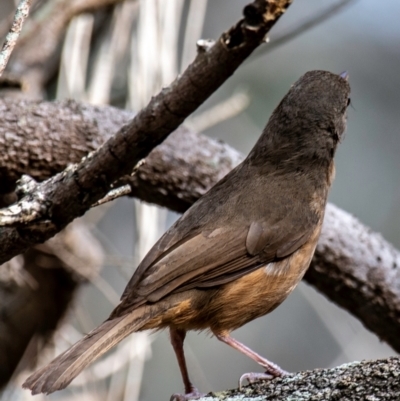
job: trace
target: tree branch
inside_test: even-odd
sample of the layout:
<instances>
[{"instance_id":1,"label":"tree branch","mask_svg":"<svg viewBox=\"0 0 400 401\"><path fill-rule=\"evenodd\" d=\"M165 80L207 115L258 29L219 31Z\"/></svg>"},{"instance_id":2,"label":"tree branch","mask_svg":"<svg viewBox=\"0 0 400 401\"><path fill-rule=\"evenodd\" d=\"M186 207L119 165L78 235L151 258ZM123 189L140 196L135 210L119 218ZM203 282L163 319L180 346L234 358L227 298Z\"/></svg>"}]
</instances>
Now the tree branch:
<instances>
[{"instance_id":1,"label":"tree branch","mask_svg":"<svg viewBox=\"0 0 400 401\"><path fill-rule=\"evenodd\" d=\"M2 157L0 164L0 193L6 193L13 190L17 179L26 174L39 181L43 181L60 172L70 164L79 162L82 157L95 150L112 136L120 126L133 119L134 113L110 107L98 107L73 101L51 102L42 102L8 99L0 99L0 153ZM243 156L231 147L192 132L181 126L172 134L146 158L146 163L142 166L134 177L126 176L116 183L116 187L126 184L132 185L132 195L152 203L156 203L178 212L182 212L186 209L229 171L242 160Z\"/></svg>"},{"instance_id":2,"label":"tree branch","mask_svg":"<svg viewBox=\"0 0 400 401\"><path fill-rule=\"evenodd\" d=\"M25 20L28 16L31 3L31 0L21 0L20 4L18 5L14 19L10 30L6 37L4 44L0 53L0 77L6 67L6 66L20 34Z\"/></svg>"},{"instance_id":3,"label":"tree branch","mask_svg":"<svg viewBox=\"0 0 400 401\"><path fill-rule=\"evenodd\" d=\"M11 60L7 71L15 77L19 77L27 93L32 96L41 96L43 89L48 82L54 75L58 67L61 53L61 46L65 33L70 22L74 17L85 12L90 12L122 2L124 0L61 0L52 2L43 6L43 12L40 8L36 11L34 19L29 21L16 47L13 58Z\"/></svg>"},{"instance_id":4,"label":"tree branch","mask_svg":"<svg viewBox=\"0 0 400 401\"><path fill-rule=\"evenodd\" d=\"M360 319L366 326L400 353L400 253L385 240L357 221L354 217L332 205L328 205L322 234L311 267L304 278L338 304ZM28 174L39 180L44 180L95 149L108 139L118 126L130 120L132 113L111 107L96 107L75 102L33 102L17 100L2 100L0 104L0 138L13 138L7 141L0 141L0 152L5 158L0 165L0 181L8 183L8 191L22 174ZM127 175L117 182L118 186L128 184L133 188L131 195L182 213L202 195L243 159L242 155L229 146L180 127L146 157L146 162L133 177ZM4 240L0 238L1 248Z\"/></svg>"},{"instance_id":5,"label":"tree branch","mask_svg":"<svg viewBox=\"0 0 400 401\"><path fill-rule=\"evenodd\" d=\"M84 213L110 190L113 183L122 176L131 172L135 165L182 123L184 119L206 100L211 94L225 82L239 66L264 40L266 34L290 5L291 0L257 0L244 8L245 17L213 44L200 45L198 54L194 61L183 74L151 100L148 106L138 113L132 121L123 127L99 149L88 156L78 165L71 166L61 173L29 190L21 201L0 212L0 236L3 246L0 251L0 264L35 244L46 240L62 229L71 221Z\"/></svg>"},{"instance_id":6,"label":"tree branch","mask_svg":"<svg viewBox=\"0 0 400 401\"><path fill-rule=\"evenodd\" d=\"M365 400L369 401L382 400L398 400L400 392L400 382L399 378L400 364L399 358L390 358L385 360L355 362L330 369L320 369L301 372L283 378L279 378L245 387L241 390L233 390L216 393L211 393L199 399L199 401L233 401L246 400L251 401L272 400L277 401L328 400Z\"/></svg>"},{"instance_id":7,"label":"tree branch","mask_svg":"<svg viewBox=\"0 0 400 401\"><path fill-rule=\"evenodd\" d=\"M298 37L304 33L317 26L341 12L346 8L354 4L357 0L341 0L333 4L309 17L303 21L300 21L298 25L289 29L273 39L269 44L260 51L259 51L257 55L260 56L277 48L294 39Z\"/></svg>"},{"instance_id":8,"label":"tree branch","mask_svg":"<svg viewBox=\"0 0 400 401\"><path fill-rule=\"evenodd\" d=\"M400 350L400 253L379 234L375 233L352 216L332 204L328 204L321 235L311 267L306 274L306 280L340 306L348 310L354 315L370 330L376 333L380 339L391 345L398 353Z\"/></svg>"}]
</instances>

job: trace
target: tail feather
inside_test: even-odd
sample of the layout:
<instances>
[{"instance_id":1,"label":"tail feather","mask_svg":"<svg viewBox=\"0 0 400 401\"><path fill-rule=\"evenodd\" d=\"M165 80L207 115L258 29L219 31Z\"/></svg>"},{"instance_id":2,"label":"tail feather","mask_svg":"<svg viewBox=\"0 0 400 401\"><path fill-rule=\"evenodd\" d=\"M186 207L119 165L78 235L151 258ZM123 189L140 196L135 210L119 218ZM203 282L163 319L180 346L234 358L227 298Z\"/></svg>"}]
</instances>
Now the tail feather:
<instances>
[{"instance_id":1,"label":"tail feather","mask_svg":"<svg viewBox=\"0 0 400 401\"><path fill-rule=\"evenodd\" d=\"M141 329L154 315L149 307L143 306L126 315L108 320L88 334L81 340L55 359L48 365L40 369L30 376L28 378L23 385L24 388L32 389L32 394L44 393L48 394L64 388L88 365L95 359L103 354L130 334Z\"/></svg>"}]
</instances>

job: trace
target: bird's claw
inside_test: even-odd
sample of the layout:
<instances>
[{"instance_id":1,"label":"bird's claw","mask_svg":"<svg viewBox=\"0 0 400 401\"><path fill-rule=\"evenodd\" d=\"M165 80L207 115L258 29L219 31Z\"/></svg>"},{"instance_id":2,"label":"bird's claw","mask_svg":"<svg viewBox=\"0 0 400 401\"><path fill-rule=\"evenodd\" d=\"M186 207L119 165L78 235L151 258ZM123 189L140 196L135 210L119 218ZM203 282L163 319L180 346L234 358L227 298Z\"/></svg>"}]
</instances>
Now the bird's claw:
<instances>
[{"instance_id":1,"label":"bird's claw","mask_svg":"<svg viewBox=\"0 0 400 401\"><path fill-rule=\"evenodd\" d=\"M205 393L201 393L195 388L189 393L185 394L181 394L175 393L171 395L170 401L184 401L195 400L200 398L206 395Z\"/></svg>"},{"instance_id":2,"label":"bird's claw","mask_svg":"<svg viewBox=\"0 0 400 401\"><path fill-rule=\"evenodd\" d=\"M273 374L270 372L261 373L255 372L244 373L240 378L239 381L239 389L242 389L245 380L246 381L247 379L248 384L252 384L258 381L262 381L265 380L265 381L274 379L276 377L280 377L288 375L290 373L280 369L279 374Z\"/></svg>"},{"instance_id":3,"label":"bird's claw","mask_svg":"<svg viewBox=\"0 0 400 401\"><path fill-rule=\"evenodd\" d=\"M250 372L242 375L239 380L239 389L242 389L244 382L246 379L249 384L251 384L261 380L270 380L274 378L274 376L270 374L266 373L262 373Z\"/></svg>"}]
</instances>

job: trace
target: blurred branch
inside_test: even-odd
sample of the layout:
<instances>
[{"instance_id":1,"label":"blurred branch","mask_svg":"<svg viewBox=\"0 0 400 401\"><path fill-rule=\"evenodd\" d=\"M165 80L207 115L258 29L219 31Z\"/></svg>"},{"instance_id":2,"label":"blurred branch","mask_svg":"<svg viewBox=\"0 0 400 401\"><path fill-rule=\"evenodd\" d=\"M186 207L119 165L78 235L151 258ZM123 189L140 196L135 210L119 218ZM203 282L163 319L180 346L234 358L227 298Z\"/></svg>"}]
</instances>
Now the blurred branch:
<instances>
[{"instance_id":1,"label":"blurred branch","mask_svg":"<svg viewBox=\"0 0 400 401\"><path fill-rule=\"evenodd\" d=\"M43 2L43 6L38 6L35 15L35 20L29 21L20 41L17 45L15 54L10 63L8 71L22 79L27 92L34 96L40 95L45 85L54 74L59 64L61 44L69 23L75 16L87 12L91 12L105 7L123 2L123 0L62 0L55 2ZM300 34L318 25L356 1L357 0L342 0L337 3L313 16L288 32L276 38L272 43L265 47L259 54L269 51L285 43ZM206 1L200 0L202 7L205 7Z\"/></svg>"},{"instance_id":2,"label":"blurred branch","mask_svg":"<svg viewBox=\"0 0 400 401\"><path fill-rule=\"evenodd\" d=\"M106 194L117 179L131 172L134 166L159 144L217 89L230 77L239 66L264 40L265 36L290 4L290 0L258 0L245 7L245 18L224 34L215 44L200 47L195 60L171 85L152 98L148 106L138 113L130 123L124 126L103 145L99 149L85 157L79 164L70 166L61 173L40 184L20 188L20 193L25 195L18 203L0 211L0 263L3 263L33 245L47 240L66 226L69 222L85 213L92 205Z\"/></svg>"},{"instance_id":3,"label":"blurred branch","mask_svg":"<svg viewBox=\"0 0 400 401\"><path fill-rule=\"evenodd\" d=\"M58 66L61 53L61 46L68 25L72 18L82 13L89 12L122 2L124 0L59 0L61 1L44 2L42 7L36 10L35 17L26 27L21 38L22 39L17 45L13 57L10 61L8 71L20 77L23 81L28 93L33 96L40 96L47 82L54 74Z\"/></svg>"},{"instance_id":4,"label":"blurred branch","mask_svg":"<svg viewBox=\"0 0 400 401\"><path fill-rule=\"evenodd\" d=\"M24 22L29 14L29 9L31 4L31 0L21 0L17 8L13 22L10 30L6 37L4 44L0 53L0 77L5 69L12 52L16 44L22 29Z\"/></svg>"},{"instance_id":5,"label":"blurred branch","mask_svg":"<svg viewBox=\"0 0 400 401\"><path fill-rule=\"evenodd\" d=\"M341 0L323 10L312 15L307 19L301 22L296 26L287 31L280 35L275 37L267 46L262 48L257 54L259 56L271 51L296 38L302 34L315 27L321 24L335 15L343 11L348 7L353 4L359 0Z\"/></svg>"},{"instance_id":6,"label":"blurred branch","mask_svg":"<svg viewBox=\"0 0 400 401\"><path fill-rule=\"evenodd\" d=\"M0 331L0 353L1 357L0 372L0 388L4 387L13 375L29 365L33 366L39 353L50 339L60 320L64 315L73 298L80 283L94 277L97 273L100 267L102 259L102 252L100 247L88 230L81 224L72 224L68 228L45 244L31 249L21 256L16 257L2 265L0 271L0 314L1 318Z\"/></svg>"},{"instance_id":7,"label":"blurred branch","mask_svg":"<svg viewBox=\"0 0 400 401\"><path fill-rule=\"evenodd\" d=\"M398 378L400 367L400 358L390 358L385 360L355 362L330 369L320 369L302 372L285 377L263 382L245 387L241 390L232 390L210 394L197 401L227 401L252 400L256 401L263 400L285 401L294 400L372 400L397 400L400 392L400 382Z\"/></svg>"},{"instance_id":8,"label":"blurred branch","mask_svg":"<svg viewBox=\"0 0 400 401\"><path fill-rule=\"evenodd\" d=\"M400 251L396 249L380 235L358 221L355 217L331 204L327 205L322 233L310 268L306 274L305 279L337 304L349 311L361 321L366 328L376 333L380 339L392 346L396 351L400 353Z\"/></svg>"},{"instance_id":9,"label":"blurred branch","mask_svg":"<svg viewBox=\"0 0 400 401\"><path fill-rule=\"evenodd\" d=\"M44 253L36 249L32 249L21 256L14 258L1 266L0 289L1 306L0 345L1 362L0 369L0 388L4 387L13 375L23 368L25 364L33 364L44 344L49 339L59 320L64 314L74 294L78 284L64 268L58 258L48 252ZM39 261L46 264L48 268L44 269L35 262Z\"/></svg>"},{"instance_id":10,"label":"blurred branch","mask_svg":"<svg viewBox=\"0 0 400 401\"><path fill-rule=\"evenodd\" d=\"M198 132L204 131L222 122L238 115L244 111L250 105L250 98L246 90L242 90L235 93L225 100L195 116L188 118L185 124L188 128Z\"/></svg>"},{"instance_id":11,"label":"blurred branch","mask_svg":"<svg viewBox=\"0 0 400 401\"><path fill-rule=\"evenodd\" d=\"M193 45L195 43L201 38L201 34L203 29L207 6L208 0L191 0L189 6L187 19L185 28L184 41L182 50L182 54L180 66L180 71L183 71L191 62L195 55L195 49Z\"/></svg>"},{"instance_id":12,"label":"blurred branch","mask_svg":"<svg viewBox=\"0 0 400 401\"><path fill-rule=\"evenodd\" d=\"M346 309L362 321L367 328L374 332L396 350L400 352L400 252L349 214L332 205L328 205L323 231L310 269L305 279L325 294L334 302ZM0 101L0 113L4 116L0 123L0 138L9 135L14 141L0 142L0 154L8 156L0 166L0 179L11 187L21 174L29 174L39 180L43 180L90 152L106 141L119 125L128 122L133 114L129 112L110 107L98 107L71 102L34 102L11 100ZM134 176L127 175L118 181L116 185L130 184L132 190L131 195L179 212L184 211L244 158L242 155L229 146L180 127L159 146L151 152ZM37 150L34 158L28 151L32 148Z\"/></svg>"}]
</instances>

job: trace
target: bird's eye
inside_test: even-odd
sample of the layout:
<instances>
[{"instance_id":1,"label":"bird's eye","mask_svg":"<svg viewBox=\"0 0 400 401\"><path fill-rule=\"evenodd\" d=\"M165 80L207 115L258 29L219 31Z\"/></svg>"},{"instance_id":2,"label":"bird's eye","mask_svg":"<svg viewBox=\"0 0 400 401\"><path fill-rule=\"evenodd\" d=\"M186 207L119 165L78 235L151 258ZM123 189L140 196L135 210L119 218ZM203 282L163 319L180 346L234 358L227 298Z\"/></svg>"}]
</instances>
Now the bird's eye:
<instances>
[{"instance_id":1,"label":"bird's eye","mask_svg":"<svg viewBox=\"0 0 400 401\"><path fill-rule=\"evenodd\" d=\"M351 101L350 96L347 101L347 108L351 103Z\"/></svg>"}]
</instances>

